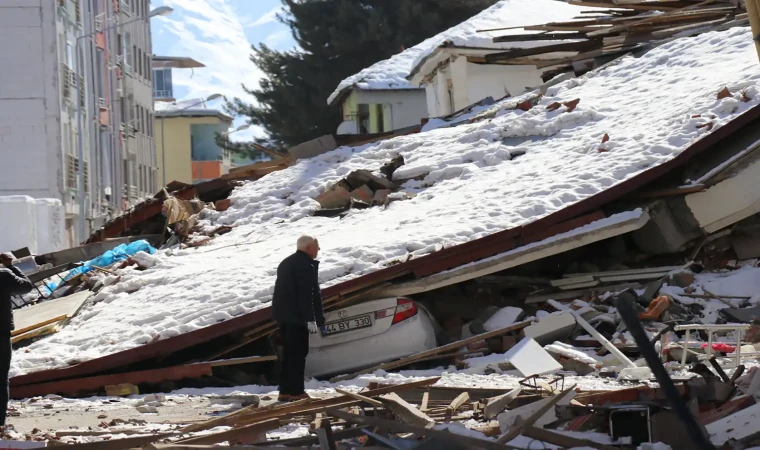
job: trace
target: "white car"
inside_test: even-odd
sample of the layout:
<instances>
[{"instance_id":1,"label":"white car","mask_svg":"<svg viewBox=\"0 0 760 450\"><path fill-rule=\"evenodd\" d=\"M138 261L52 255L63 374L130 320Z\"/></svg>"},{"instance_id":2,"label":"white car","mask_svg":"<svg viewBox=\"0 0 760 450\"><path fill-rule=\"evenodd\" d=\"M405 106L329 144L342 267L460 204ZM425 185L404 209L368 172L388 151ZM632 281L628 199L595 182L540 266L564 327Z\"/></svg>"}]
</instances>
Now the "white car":
<instances>
[{"instance_id":1,"label":"white car","mask_svg":"<svg viewBox=\"0 0 760 450\"><path fill-rule=\"evenodd\" d=\"M435 322L429 312L416 302L405 298L387 298L372 301L325 313L326 323L324 329L310 336L309 351L306 361L306 375L313 377L348 373L437 347Z\"/></svg>"}]
</instances>

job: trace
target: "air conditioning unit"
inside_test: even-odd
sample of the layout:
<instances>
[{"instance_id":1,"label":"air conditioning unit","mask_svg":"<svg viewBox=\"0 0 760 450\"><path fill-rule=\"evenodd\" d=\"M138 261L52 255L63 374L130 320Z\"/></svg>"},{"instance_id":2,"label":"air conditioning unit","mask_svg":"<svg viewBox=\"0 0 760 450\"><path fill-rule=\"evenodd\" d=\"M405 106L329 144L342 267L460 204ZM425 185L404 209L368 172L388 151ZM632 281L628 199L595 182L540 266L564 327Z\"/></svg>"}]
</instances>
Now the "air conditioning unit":
<instances>
[{"instance_id":1,"label":"air conditioning unit","mask_svg":"<svg viewBox=\"0 0 760 450\"><path fill-rule=\"evenodd\" d=\"M104 28L104 23L102 19L98 18L94 19L94 25L95 31L100 32L102 32Z\"/></svg>"},{"instance_id":2,"label":"air conditioning unit","mask_svg":"<svg viewBox=\"0 0 760 450\"><path fill-rule=\"evenodd\" d=\"M105 98L99 97L98 100L98 105L100 109L106 110L108 109L107 105L106 100Z\"/></svg>"}]
</instances>

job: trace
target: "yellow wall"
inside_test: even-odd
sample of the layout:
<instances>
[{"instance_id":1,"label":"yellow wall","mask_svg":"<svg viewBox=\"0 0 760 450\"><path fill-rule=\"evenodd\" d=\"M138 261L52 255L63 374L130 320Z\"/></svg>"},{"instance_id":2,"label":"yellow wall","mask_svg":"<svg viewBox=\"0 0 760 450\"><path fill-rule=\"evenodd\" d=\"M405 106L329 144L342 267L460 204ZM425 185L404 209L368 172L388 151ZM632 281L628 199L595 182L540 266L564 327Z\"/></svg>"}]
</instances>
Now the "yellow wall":
<instances>
[{"instance_id":1,"label":"yellow wall","mask_svg":"<svg viewBox=\"0 0 760 450\"><path fill-rule=\"evenodd\" d=\"M377 133L381 131L380 120L380 110L384 111L383 124L382 131L389 131L391 128L390 119L387 108L383 110L383 104L369 104L369 126L368 133ZM346 121L353 121L357 120L359 109L359 99L356 91L351 91L344 101L342 106L343 120Z\"/></svg>"},{"instance_id":2,"label":"yellow wall","mask_svg":"<svg viewBox=\"0 0 760 450\"><path fill-rule=\"evenodd\" d=\"M219 117L163 117L163 129L164 137L162 133L162 117L156 117L154 125L158 173L158 182L161 187L173 181L177 181L189 184L193 183L191 152L191 125L200 124L218 124L223 122ZM164 179L163 165L164 161L163 145L166 145L166 179Z\"/></svg>"}]
</instances>

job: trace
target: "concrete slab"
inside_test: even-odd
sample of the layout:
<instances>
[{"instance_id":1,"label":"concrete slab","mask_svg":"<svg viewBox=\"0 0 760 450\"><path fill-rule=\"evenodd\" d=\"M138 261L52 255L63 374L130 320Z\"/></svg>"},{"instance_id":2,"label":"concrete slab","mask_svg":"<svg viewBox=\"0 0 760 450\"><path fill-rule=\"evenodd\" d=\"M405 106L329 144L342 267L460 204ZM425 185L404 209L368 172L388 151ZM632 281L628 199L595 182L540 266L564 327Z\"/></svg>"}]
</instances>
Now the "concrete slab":
<instances>
[{"instance_id":1,"label":"concrete slab","mask_svg":"<svg viewBox=\"0 0 760 450\"><path fill-rule=\"evenodd\" d=\"M518 417L524 420L539 410L552 400L552 396L543 399L500 414L497 418L502 432L505 432L513 426ZM541 428L557 420L556 409L552 408L535 422L534 427ZM574 391L558 402L557 406L564 406L569 405L575 395Z\"/></svg>"},{"instance_id":2,"label":"concrete slab","mask_svg":"<svg viewBox=\"0 0 760 450\"><path fill-rule=\"evenodd\" d=\"M531 337L526 337L509 350L504 356L505 360L512 364L524 377L547 374L562 370L562 365L559 363Z\"/></svg>"},{"instance_id":3,"label":"concrete slab","mask_svg":"<svg viewBox=\"0 0 760 450\"><path fill-rule=\"evenodd\" d=\"M737 412L729 416L709 424L706 426L707 432L712 442L719 446L731 439L740 439L751 435L760 431L760 404L757 404Z\"/></svg>"},{"instance_id":4,"label":"concrete slab","mask_svg":"<svg viewBox=\"0 0 760 450\"><path fill-rule=\"evenodd\" d=\"M544 317L537 323L529 326L524 329L524 336L532 338L541 345L547 345L557 341L562 341L568 337L575 329L577 325L575 318L568 312L564 312L560 314L555 314Z\"/></svg>"},{"instance_id":5,"label":"concrete slab","mask_svg":"<svg viewBox=\"0 0 760 450\"><path fill-rule=\"evenodd\" d=\"M16 336L46 325L73 317L92 292L88 291L84 291L61 298L14 310L15 331L11 335Z\"/></svg>"}]
</instances>

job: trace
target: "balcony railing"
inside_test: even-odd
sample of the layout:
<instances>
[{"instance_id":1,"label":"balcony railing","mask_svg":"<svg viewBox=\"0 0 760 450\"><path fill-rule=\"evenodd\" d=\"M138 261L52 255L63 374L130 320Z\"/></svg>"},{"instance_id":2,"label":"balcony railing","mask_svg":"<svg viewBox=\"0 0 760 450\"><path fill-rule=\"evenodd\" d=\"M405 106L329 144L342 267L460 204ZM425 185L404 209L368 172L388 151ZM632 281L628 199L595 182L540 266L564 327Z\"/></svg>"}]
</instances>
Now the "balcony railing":
<instances>
[{"instance_id":1,"label":"balcony railing","mask_svg":"<svg viewBox=\"0 0 760 450\"><path fill-rule=\"evenodd\" d=\"M158 99L163 98L173 98L173 94L172 90L161 90L155 89L154 92L154 97Z\"/></svg>"}]
</instances>

